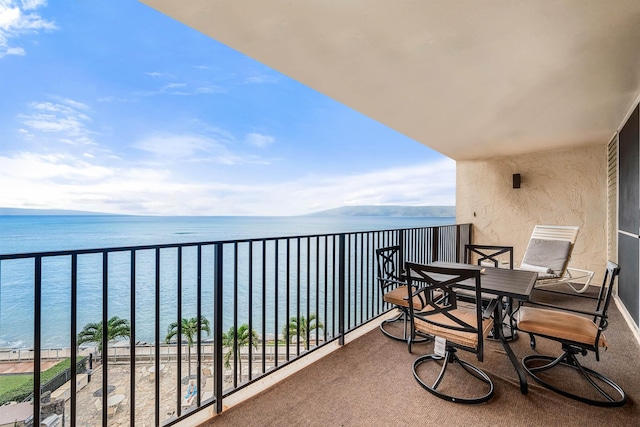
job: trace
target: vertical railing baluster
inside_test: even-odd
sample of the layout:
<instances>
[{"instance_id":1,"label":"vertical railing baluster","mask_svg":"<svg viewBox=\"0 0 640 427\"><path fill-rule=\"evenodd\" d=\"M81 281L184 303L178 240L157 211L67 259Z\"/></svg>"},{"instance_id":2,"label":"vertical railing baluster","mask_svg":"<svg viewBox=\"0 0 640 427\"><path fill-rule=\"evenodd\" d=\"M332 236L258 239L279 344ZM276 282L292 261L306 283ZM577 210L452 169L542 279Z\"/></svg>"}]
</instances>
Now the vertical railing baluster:
<instances>
[{"instance_id":1,"label":"vertical railing baluster","mask_svg":"<svg viewBox=\"0 0 640 427\"><path fill-rule=\"evenodd\" d=\"M339 345L345 345L345 340L344 336L345 330L345 264L346 262L345 257L347 256L345 250L345 234L343 233L339 235L339 307Z\"/></svg>"},{"instance_id":2,"label":"vertical railing baluster","mask_svg":"<svg viewBox=\"0 0 640 427\"><path fill-rule=\"evenodd\" d=\"M262 240L262 267L261 271L262 289L262 373L266 372L266 292L267 288L266 283L266 240Z\"/></svg>"},{"instance_id":3,"label":"vertical railing baluster","mask_svg":"<svg viewBox=\"0 0 640 427\"><path fill-rule=\"evenodd\" d=\"M253 343L253 272L253 243L251 240L249 243L249 281L248 294L249 292L248 307L248 356L247 366L248 372L247 381L251 381L252 377L252 359L253 355L252 351ZM235 348L238 353L238 357L241 358L240 353L236 344ZM240 378L242 382L242 372L240 372ZM238 338L236 333L234 335Z\"/></svg>"},{"instance_id":4,"label":"vertical railing baluster","mask_svg":"<svg viewBox=\"0 0 640 427\"><path fill-rule=\"evenodd\" d=\"M215 412L218 413L222 412L223 406L223 374L223 350L222 346L223 332L223 264L223 243L216 243L215 248L215 265L214 288L214 362L216 375L214 376L215 396Z\"/></svg>"},{"instance_id":5,"label":"vertical railing baluster","mask_svg":"<svg viewBox=\"0 0 640 427\"><path fill-rule=\"evenodd\" d=\"M183 305L182 296L182 247L178 247L178 258L177 263L178 271L176 295L177 310L176 319L176 399L176 407L177 417L181 416L182 389L181 385L182 375L182 303ZM201 276L197 270L197 277ZM199 251L196 256L199 258Z\"/></svg>"},{"instance_id":6,"label":"vertical railing baluster","mask_svg":"<svg viewBox=\"0 0 640 427\"><path fill-rule=\"evenodd\" d=\"M201 398L202 394L201 385L202 384L201 380L202 370L201 366L202 354L202 280L202 273L200 270L196 284L197 289L196 302L197 307L196 308L197 328L196 332L197 336L196 355L197 359L196 364L196 405L198 408L201 404ZM199 244L200 251L199 255L202 256L201 247ZM190 367L191 360L188 361ZM189 382L191 379L189 376Z\"/></svg>"},{"instance_id":7,"label":"vertical railing baluster","mask_svg":"<svg viewBox=\"0 0 640 427\"><path fill-rule=\"evenodd\" d=\"M34 286L34 369L33 384L34 390L33 411L33 420L35 426L40 426L41 396L41 324L42 302L42 256L35 257Z\"/></svg>"},{"instance_id":8,"label":"vertical railing baluster","mask_svg":"<svg viewBox=\"0 0 640 427\"><path fill-rule=\"evenodd\" d=\"M104 427L107 427L107 401L108 393L106 393L108 382L108 251L102 251L102 266L102 317L103 321L102 326L101 358L102 368L102 388L103 392L102 397L102 423Z\"/></svg>"},{"instance_id":9,"label":"vertical railing baluster","mask_svg":"<svg viewBox=\"0 0 640 427\"><path fill-rule=\"evenodd\" d=\"M155 386L154 413L155 425L160 425L160 316L161 312L160 310L161 282L160 259L160 248L156 248L155 251L155 323L154 327L155 333L155 367L154 371L155 379L154 388Z\"/></svg>"},{"instance_id":10,"label":"vertical railing baluster","mask_svg":"<svg viewBox=\"0 0 640 427\"><path fill-rule=\"evenodd\" d=\"M459 262L458 263L462 262L461 239L460 226L456 226L455 231L455 262Z\"/></svg>"},{"instance_id":11,"label":"vertical railing baluster","mask_svg":"<svg viewBox=\"0 0 640 427\"><path fill-rule=\"evenodd\" d=\"M360 301L360 306L359 310L360 314L360 323L363 323L364 319L364 260L364 256L365 252L364 247L364 233L360 233L360 283L359 287Z\"/></svg>"},{"instance_id":12,"label":"vertical railing baluster","mask_svg":"<svg viewBox=\"0 0 640 427\"><path fill-rule=\"evenodd\" d=\"M338 332L339 328L338 322L336 322L336 303L339 302L339 298L336 298L339 292L338 290L339 286L336 277L337 270L336 269L337 251L336 238L339 236L333 235L332 238L332 297L332 336L336 337L336 326L338 326Z\"/></svg>"},{"instance_id":13,"label":"vertical railing baluster","mask_svg":"<svg viewBox=\"0 0 640 427\"><path fill-rule=\"evenodd\" d=\"M297 324L296 333L296 356L300 356L300 321L299 321L301 313L300 311L301 299L301 282L300 278L301 272L301 239L297 237L297 268L296 281L297 289L296 294L297 298L296 309L297 310L296 315L296 326Z\"/></svg>"},{"instance_id":14,"label":"vertical railing baluster","mask_svg":"<svg viewBox=\"0 0 640 427\"><path fill-rule=\"evenodd\" d=\"M71 322L70 326L71 364L71 390L70 413L69 415L71 419L70 423L71 427L75 427L76 423L77 405L77 320L77 254L72 254L71 259Z\"/></svg>"},{"instance_id":15,"label":"vertical railing baluster","mask_svg":"<svg viewBox=\"0 0 640 427\"><path fill-rule=\"evenodd\" d=\"M438 227L433 229L432 251L432 258L431 262L438 261L439 259L439 250L438 252L439 244L439 231Z\"/></svg>"},{"instance_id":16,"label":"vertical railing baluster","mask_svg":"<svg viewBox=\"0 0 640 427\"><path fill-rule=\"evenodd\" d=\"M238 256L238 242L234 242L234 290L233 325L233 331L238 331L238 299L239 295L238 282L239 269ZM234 388L238 387L238 370L239 364L238 351L234 350L234 354L233 358L234 362L233 375L233 380ZM234 332L233 337L233 349L237 348L237 333Z\"/></svg>"},{"instance_id":17,"label":"vertical railing baluster","mask_svg":"<svg viewBox=\"0 0 640 427\"><path fill-rule=\"evenodd\" d=\"M311 276L310 278L311 270L311 237L307 237L307 246L306 253L307 251L306 268L306 322L304 334L305 336L305 347L307 350L310 346L309 326L310 312L311 286ZM298 323L302 323L300 319L298 319ZM300 335L297 337L300 338Z\"/></svg>"},{"instance_id":18,"label":"vertical railing baluster","mask_svg":"<svg viewBox=\"0 0 640 427\"><path fill-rule=\"evenodd\" d=\"M279 331L278 331L279 295L279 239L276 239L274 251L275 255L275 262L274 295L274 305L275 309L274 318L275 316L274 325L274 365L275 367L279 366L278 353L278 339Z\"/></svg>"},{"instance_id":19,"label":"vertical railing baluster","mask_svg":"<svg viewBox=\"0 0 640 427\"><path fill-rule=\"evenodd\" d=\"M324 308L323 319L325 319L325 326L323 330L323 339L325 343L327 341L328 327L327 323L328 321L328 236L325 235L324 238L324 289Z\"/></svg>"},{"instance_id":20,"label":"vertical railing baluster","mask_svg":"<svg viewBox=\"0 0 640 427\"><path fill-rule=\"evenodd\" d=\"M129 403L130 411L130 417L129 421L130 427L135 427L135 423L136 379L136 316L135 312L136 302L136 251L132 250L130 253L130 342L130 399Z\"/></svg>"},{"instance_id":21,"label":"vertical railing baluster","mask_svg":"<svg viewBox=\"0 0 640 427\"><path fill-rule=\"evenodd\" d=\"M347 234L346 244L345 248L344 255L346 261L345 266L345 291L346 299L345 303L347 312L345 328L343 334L350 329L351 325L351 311L352 307L351 300L351 275L352 271L351 266L352 255L351 257L352 249L352 234Z\"/></svg>"},{"instance_id":22,"label":"vertical railing baluster","mask_svg":"<svg viewBox=\"0 0 640 427\"><path fill-rule=\"evenodd\" d=\"M290 260L291 254L290 248L291 244L291 240L286 238L286 291L285 324L285 343L286 361L290 361L290 330L289 326L290 316L290 305L291 301L290 282L291 276L290 272L291 264Z\"/></svg>"},{"instance_id":23,"label":"vertical railing baluster","mask_svg":"<svg viewBox=\"0 0 640 427\"><path fill-rule=\"evenodd\" d=\"M380 288L377 278L378 266L378 262L377 255L375 250L381 247L380 242L381 233L377 231L374 235L374 262L373 260L374 267L375 293L375 305L376 313L378 314L382 311L382 307L380 295L381 295ZM402 246L401 244L400 249L402 253Z\"/></svg>"},{"instance_id":24,"label":"vertical railing baluster","mask_svg":"<svg viewBox=\"0 0 640 427\"><path fill-rule=\"evenodd\" d=\"M320 284L319 280L320 280L320 236L316 236L316 252L315 257L316 271L315 278L316 276L315 296L315 300L316 304L315 308L316 320L316 338L315 342L316 348L319 344L319 328L317 327L320 323L320 287L319 289Z\"/></svg>"}]
</instances>

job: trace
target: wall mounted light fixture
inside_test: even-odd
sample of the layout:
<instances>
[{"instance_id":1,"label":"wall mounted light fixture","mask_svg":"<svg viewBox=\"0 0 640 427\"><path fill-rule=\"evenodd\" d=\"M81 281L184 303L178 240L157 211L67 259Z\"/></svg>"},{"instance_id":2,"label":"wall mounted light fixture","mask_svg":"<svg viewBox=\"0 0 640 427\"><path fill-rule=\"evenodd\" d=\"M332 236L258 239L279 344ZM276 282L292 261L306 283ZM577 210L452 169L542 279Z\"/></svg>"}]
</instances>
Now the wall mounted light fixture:
<instances>
[{"instance_id":1,"label":"wall mounted light fixture","mask_svg":"<svg viewBox=\"0 0 640 427\"><path fill-rule=\"evenodd\" d=\"M513 174L513 188L516 189L521 188L521 174Z\"/></svg>"}]
</instances>

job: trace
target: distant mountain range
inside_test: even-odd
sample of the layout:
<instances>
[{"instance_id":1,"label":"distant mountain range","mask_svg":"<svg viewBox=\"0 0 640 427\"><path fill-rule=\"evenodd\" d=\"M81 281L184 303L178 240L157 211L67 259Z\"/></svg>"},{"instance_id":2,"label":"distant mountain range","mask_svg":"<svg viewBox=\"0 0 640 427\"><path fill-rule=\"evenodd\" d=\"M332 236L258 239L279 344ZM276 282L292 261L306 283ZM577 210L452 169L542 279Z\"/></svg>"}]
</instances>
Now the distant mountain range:
<instances>
[{"instance_id":1,"label":"distant mountain range","mask_svg":"<svg viewBox=\"0 0 640 427\"><path fill-rule=\"evenodd\" d=\"M455 206L345 206L340 208L330 209L309 214L306 216L320 216L324 217L339 216L380 216L403 217L455 217Z\"/></svg>"}]
</instances>

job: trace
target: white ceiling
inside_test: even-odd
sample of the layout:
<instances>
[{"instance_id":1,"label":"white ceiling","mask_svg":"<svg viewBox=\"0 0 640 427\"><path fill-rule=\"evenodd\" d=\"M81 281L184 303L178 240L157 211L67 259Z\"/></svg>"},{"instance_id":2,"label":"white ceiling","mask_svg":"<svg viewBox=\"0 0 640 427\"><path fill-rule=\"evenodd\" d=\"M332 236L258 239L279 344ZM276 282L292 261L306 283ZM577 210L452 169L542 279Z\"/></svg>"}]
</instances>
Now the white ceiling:
<instances>
[{"instance_id":1,"label":"white ceiling","mask_svg":"<svg viewBox=\"0 0 640 427\"><path fill-rule=\"evenodd\" d=\"M300 82L456 160L477 159L588 144L607 144L638 96L640 88L640 0L220 0L139 0L144 3Z\"/></svg>"}]
</instances>

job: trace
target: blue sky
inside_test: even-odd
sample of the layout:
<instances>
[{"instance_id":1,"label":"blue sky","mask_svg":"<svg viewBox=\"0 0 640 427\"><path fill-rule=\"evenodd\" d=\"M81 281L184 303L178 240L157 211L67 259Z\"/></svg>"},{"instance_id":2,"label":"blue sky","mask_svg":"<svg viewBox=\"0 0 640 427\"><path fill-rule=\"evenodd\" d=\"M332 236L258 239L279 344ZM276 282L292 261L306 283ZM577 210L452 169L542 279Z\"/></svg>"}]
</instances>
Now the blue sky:
<instances>
[{"instance_id":1,"label":"blue sky","mask_svg":"<svg viewBox=\"0 0 640 427\"><path fill-rule=\"evenodd\" d=\"M455 165L454 161L201 34L134 0L104 1L76 0L55 1L33 0L0 0L0 187L0 207L74 209L113 213L155 215L294 215L349 205L455 205Z\"/></svg>"}]
</instances>

